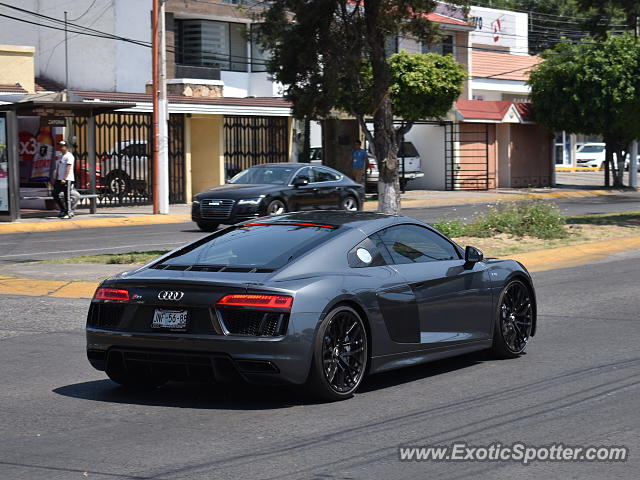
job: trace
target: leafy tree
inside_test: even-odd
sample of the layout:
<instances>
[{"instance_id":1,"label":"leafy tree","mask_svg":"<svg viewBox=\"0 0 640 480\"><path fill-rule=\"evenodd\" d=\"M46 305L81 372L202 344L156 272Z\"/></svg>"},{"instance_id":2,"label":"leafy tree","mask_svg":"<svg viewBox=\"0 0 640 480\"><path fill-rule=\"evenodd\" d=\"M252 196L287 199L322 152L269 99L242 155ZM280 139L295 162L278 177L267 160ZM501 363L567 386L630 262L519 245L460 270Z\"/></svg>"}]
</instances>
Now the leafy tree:
<instances>
[{"instance_id":1,"label":"leafy tree","mask_svg":"<svg viewBox=\"0 0 640 480\"><path fill-rule=\"evenodd\" d=\"M591 33L597 38L605 38L612 29L612 24L625 22L627 30L632 31L636 30L640 16L640 2L637 0L576 0L580 9L586 13L590 18L586 21L586 26Z\"/></svg>"},{"instance_id":2,"label":"leafy tree","mask_svg":"<svg viewBox=\"0 0 640 480\"><path fill-rule=\"evenodd\" d=\"M398 35L407 35L426 41L432 41L438 37L438 27L425 17L436 8L436 0L316 0L311 2L304 0L271 0L260 17L262 24L258 34L259 41L273 54L267 66L270 73L285 86L285 97L292 101L294 113L298 118L326 117L334 108L344 108L362 118L367 112L373 116L374 135L371 139L380 172L379 183L379 211L396 214L400 209L397 157L398 148L408 124L398 129L394 126L394 98L398 98L392 91L394 80L392 63L387 61L386 46L387 40ZM412 91L431 77L410 69L417 62L402 55L397 60L398 69L407 68L407 80L400 84L396 83L397 91ZM395 108L403 108L407 102L396 103ZM452 92L460 86L451 85ZM430 59L417 64L429 64Z\"/></svg>"},{"instance_id":3,"label":"leafy tree","mask_svg":"<svg viewBox=\"0 0 640 480\"><path fill-rule=\"evenodd\" d=\"M631 35L610 37L601 43L586 41L576 44L560 43L554 49L543 54L545 61L531 73L529 81L535 117L541 123L556 131L563 130L573 133L601 134L606 144L606 161L613 173L614 186L621 186L627 147L631 140L640 137L640 118L637 114L640 107L640 44L635 42ZM609 182L608 171L605 171L605 185ZM617 159L617 166L613 161L614 151Z\"/></svg>"}]
</instances>

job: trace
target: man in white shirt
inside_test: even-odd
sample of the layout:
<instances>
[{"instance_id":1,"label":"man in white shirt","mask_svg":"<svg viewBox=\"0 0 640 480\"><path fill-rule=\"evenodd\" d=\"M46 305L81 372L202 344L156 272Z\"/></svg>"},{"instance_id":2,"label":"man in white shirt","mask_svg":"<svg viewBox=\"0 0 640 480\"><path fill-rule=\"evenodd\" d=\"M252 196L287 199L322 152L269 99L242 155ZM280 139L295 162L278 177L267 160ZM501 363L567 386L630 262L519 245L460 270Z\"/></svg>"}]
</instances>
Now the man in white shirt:
<instances>
[{"instance_id":1,"label":"man in white shirt","mask_svg":"<svg viewBox=\"0 0 640 480\"><path fill-rule=\"evenodd\" d=\"M61 154L56 161L56 167L54 173L55 177L55 181L52 194L54 199L60 210L59 218L68 219L74 214L70 209L71 203L71 195L75 178L74 175L74 163L75 159L73 155L69 150L67 141L60 141L58 144Z\"/></svg>"}]
</instances>

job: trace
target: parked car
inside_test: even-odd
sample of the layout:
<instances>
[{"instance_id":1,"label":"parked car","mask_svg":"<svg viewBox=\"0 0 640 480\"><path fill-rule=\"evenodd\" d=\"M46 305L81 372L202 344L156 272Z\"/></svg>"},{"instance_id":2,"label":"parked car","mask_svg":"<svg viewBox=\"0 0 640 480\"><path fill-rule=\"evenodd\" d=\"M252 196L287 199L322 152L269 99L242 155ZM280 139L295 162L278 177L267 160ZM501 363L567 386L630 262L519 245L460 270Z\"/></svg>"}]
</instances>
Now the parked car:
<instances>
[{"instance_id":1,"label":"parked car","mask_svg":"<svg viewBox=\"0 0 640 480\"><path fill-rule=\"evenodd\" d=\"M127 388L153 388L172 380L223 382L239 378L258 384L291 384L305 387L313 396L326 400L343 400L352 396L366 375L486 349L496 358L517 358L525 351L536 331L536 296L531 276L519 262L503 259L484 259L481 251L469 246L463 249L429 225L410 218L365 212L314 212L292 213L236 225L190 243L132 271L108 279L98 286L89 309L86 326L87 356L92 366Z\"/></svg>"},{"instance_id":2,"label":"parked car","mask_svg":"<svg viewBox=\"0 0 640 480\"><path fill-rule=\"evenodd\" d=\"M421 169L421 159L412 142L404 142L398 153L398 169L401 188L404 190L408 182L417 178L422 178L424 174ZM379 179L379 172L377 162L373 154L368 154L368 164L366 170L366 182L368 187L375 185Z\"/></svg>"},{"instance_id":3,"label":"parked car","mask_svg":"<svg viewBox=\"0 0 640 480\"><path fill-rule=\"evenodd\" d=\"M578 167L587 167L604 168L606 153L606 143L585 143L578 148L576 152L576 163ZM629 155L627 154L625 161L625 170L628 170L629 166ZM617 156L614 152L613 157L615 163L617 160Z\"/></svg>"},{"instance_id":4,"label":"parked car","mask_svg":"<svg viewBox=\"0 0 640 480\"><path fill-rule=\"evenodd\" d=\"M117 196L123 196L127 194L132 190L144 191L150 183L150 160L151 154L147 140L136 139L122 141L115 145L113 149L106 154L102 156L102 170L106 172L103 178L103 184L106 190L106 193Z\"/></svg>"},{"instance_id":5,"label":"parked car","mask_svg":"<svg viewBox=\"0 0 640 480\"><path fill-rule=\"evenodd\" d=\"M254 166L239 173L225 185L215 187L195 195L192 204L192 219L202 231L213 231L221 224L234 224L241 221L267 215L277 215L292 211L319 209L338 209L350 211L360 210L364 203L364 188L341 173L328 167L297 163L280 163Z\"/></svg>"}]
</instances>

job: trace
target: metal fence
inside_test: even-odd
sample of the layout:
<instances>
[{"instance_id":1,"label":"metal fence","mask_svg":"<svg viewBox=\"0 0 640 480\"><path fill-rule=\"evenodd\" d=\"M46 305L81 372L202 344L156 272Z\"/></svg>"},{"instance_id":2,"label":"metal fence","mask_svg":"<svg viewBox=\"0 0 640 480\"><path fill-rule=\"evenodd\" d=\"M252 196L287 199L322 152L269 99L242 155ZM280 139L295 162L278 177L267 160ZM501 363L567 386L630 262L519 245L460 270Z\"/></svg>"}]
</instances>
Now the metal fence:
<instances>
[{"instance_id":1,"label":"metal fence","mask_svg":"<svg viewBox=\"0 0 640 480\"><path fill-rule=\"evenodd\" d=\"M495 183L495 179L489 168L489 149L490 141L488 124L470 124L448 123L445 126L445 190L487 190Z\"/></svg>"},{"instance_id":2,"label":"metal fence","mask_svg":"<svg viewBox=\"0 0 640 480\"><path fill-rule=\"evenodd\" d=\"M224 116L224 138L225 148L224 152L226 173L229 178L241 171L254 165L266 163L287 162L289 158L289 140L288 117L283 117Z\"/></svg>"}]
</instances>

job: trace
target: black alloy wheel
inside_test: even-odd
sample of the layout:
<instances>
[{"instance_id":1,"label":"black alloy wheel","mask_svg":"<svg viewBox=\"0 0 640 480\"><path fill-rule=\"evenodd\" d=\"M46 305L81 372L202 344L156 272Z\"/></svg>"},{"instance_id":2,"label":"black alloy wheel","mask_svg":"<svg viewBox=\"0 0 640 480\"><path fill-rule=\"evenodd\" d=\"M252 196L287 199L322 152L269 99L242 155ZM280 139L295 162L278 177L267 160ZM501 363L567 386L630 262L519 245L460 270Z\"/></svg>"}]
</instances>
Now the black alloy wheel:
<instances>
[{"instance_id":1,"label":"black alloy wheel","mask_svg":"<svg viewBox=\"0 0 640 480\"><path fill-rule=\"evenodd\" d=\"M339 306L330 312L321 323L315 344L314 355L310 375L307 385L315 397L325 400L341 400L351 397L360 384L365 374L368 360L368 354L367 333L363 322L359 314L349 306Z\"/></svg>"},{"instance_id":2,"label":"black alloy wheel","mask_svg":"<svg viewBox=\"0 0 640 480\"><path fill-rule=\"evenodd\" d=\"M499 298L498 311L498 317L495 324L492 351L498 358L515 358L525 351L533 327L533 303L529 287L519 280L513 280L505 286Z\"/></svg>"}]
</instances>

